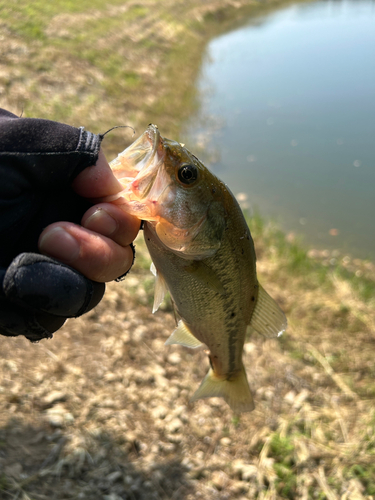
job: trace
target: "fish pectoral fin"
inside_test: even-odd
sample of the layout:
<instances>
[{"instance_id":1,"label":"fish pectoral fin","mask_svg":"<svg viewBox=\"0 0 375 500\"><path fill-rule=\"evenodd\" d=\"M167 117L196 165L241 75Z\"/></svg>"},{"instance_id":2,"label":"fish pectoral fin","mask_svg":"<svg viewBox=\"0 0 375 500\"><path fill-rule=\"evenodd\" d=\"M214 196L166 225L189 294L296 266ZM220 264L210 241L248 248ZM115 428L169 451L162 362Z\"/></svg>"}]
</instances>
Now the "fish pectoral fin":
<instances>
[{"instance_id":1,"label":"fish pectoral fin","mask_svg":"<svg viewBox=\"0 0 375 500\"><path fill-rule=\"evenodd\" d=\"M157 275L157 270L155 265L152 261L151 263L150 270L152 274L156 277Z\"/></svg>"},{"instance_id":2,"label":"fish pectoral fin","mask_svg":"<svg viewBox=\"0 0 375 500\"><path fill-rule=\"evenodd\" d=\"M230 380L226 380L221 377L218 377L211 368L202 382L200 386L193 396L190 401L193 402L197 400L212 397L222 397L228 404L235 414L252 411L255 408L253 399L247 379L245 368L242 366L240 373L234 378Z\"/></svg>"},{"instance_id":3,"label":"fish pectoral fin","mask_svg":"<svg viewBox=\"0 0 375 500\"><path fill-rule=\"evenodd\" d=\"M169 345L178 344L186 347L193 348L199 348L202 344L190 331L183 321L180 320L177 327L170 336L165 343L165 345Z\"/></svg>"},{"instance_id":4,"label":"fish pectoral fin","mask_svg":"<svg viewBox=\"0 0 375 500\"><path fill-rule=\"evenodd\" d=\"M161 274L156 268L152 262L150 270L151 270L155 277L154 300L152 313L155 313L159 309L160 305L164 299L165 295L168 290L166 283L163 276Z\"/></svg>"},{"instance_id":5,"label":"fish pectoral fin","mask_svg":"<svg viewBox=\"0 0 375 500\"><path fill-rule=\"evenodd\" d=\"M194 279L204 285L205 287L221 294L225 294L225 290L222 284L218 275L206 264L202 261L197 260L190 262L184 266L184 270L192 276L194 277Z\"/></svg>"},{"instance_id":6,"label":"fish pectoral fin","mask_svg":"<svg viewBox=\"0 0 375 500\"><path fill-rule=\"evenodd\" d=\"M279 306L265 290L260 284L259 286L257 301L251 319L249 326L266 337L271 338L280 336L287 329L287 320L285 315Z\"/></svg>"}]
</instances>

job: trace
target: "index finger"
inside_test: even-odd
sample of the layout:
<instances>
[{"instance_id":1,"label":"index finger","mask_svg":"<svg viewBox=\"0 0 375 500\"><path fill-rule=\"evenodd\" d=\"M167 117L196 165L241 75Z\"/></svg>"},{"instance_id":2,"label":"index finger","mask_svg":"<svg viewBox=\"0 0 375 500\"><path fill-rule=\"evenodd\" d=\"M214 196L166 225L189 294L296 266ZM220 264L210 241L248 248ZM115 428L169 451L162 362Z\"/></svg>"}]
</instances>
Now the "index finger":
<instances>
[{"instance_id":1,"label":"index finger","mask_svg":"<svg viewBox=\"0 0 375 500\"><path fill-rule=\"evenodd\" d=\"M123 190L123 187L113 174L102 150L100 150L98 159L95 165L88 167L79 174L74 180L72 184L72 187L77 194L86 198L98 198L113 195Z\"/></svg>"}]
</instances>

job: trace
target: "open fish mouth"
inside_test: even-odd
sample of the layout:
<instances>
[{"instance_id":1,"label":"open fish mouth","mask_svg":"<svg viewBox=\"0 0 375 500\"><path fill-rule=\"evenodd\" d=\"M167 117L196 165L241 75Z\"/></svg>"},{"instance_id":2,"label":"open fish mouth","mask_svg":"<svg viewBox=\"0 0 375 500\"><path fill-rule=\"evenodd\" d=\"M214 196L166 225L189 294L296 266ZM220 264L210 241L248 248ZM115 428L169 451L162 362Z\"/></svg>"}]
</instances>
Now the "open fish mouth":
<instances>
[{"instance_id":1,"label":"open fish mouth","mask_svg":"<svg viewBox=\"0 0 375 500\"><path fill-rule=\"evenodd\" d=\"M158 167L160 166L162 153L162 139L159 131L156 125L150 124L144 133L133 143L115 158L110 164L111 169L119 182L124 186L124 191L120 194L128 201L145 199L152 187L157 175Z\"/></svg>"},{"instance_id":2,"label":"open fish mouth","mask_svg":"<svg viewBox=\"0 0 375 500\"><path fill-rule=\"evenodd\" d=\"M156 125L150 124L144 133L133 143L115 158L110 164L110 166L117 180L122 184L124 189L120 193L101 201L111 201L117 204L121 204L126 205L126 211L130 214L142 219L153 221L159 220L161 207L159 202L160 198L170 182L163 171L164 160L165 156L164 141Z\"/></svg>"}]
</instances>

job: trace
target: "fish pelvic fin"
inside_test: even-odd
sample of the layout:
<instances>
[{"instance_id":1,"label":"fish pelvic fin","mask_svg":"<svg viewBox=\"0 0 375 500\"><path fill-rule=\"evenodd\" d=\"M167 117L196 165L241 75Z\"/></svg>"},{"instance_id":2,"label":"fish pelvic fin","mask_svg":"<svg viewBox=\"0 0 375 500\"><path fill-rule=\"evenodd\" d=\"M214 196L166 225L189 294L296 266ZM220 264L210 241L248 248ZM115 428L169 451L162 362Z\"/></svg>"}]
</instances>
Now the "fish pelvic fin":
<instances>
[{"instance_id":1,"label":"fish pelvic fin","mask_svg":"<svg viewBox=\"0 0 375 500\"><path fill-rule=\"evenodd\" d=\"M265 291L261 285L259 285L258 295L255 307L250 322L250 326L259 333L269 338L279 337L287 329L287 320L285 315L279 306L269 294Z\"/></svg>"},{"instance_id":2,"label":"fish pelvic fin","mask_svg":"<svg viewBox=\"0 0 375 500\"><path fill-rule=\"evenodd\" d=\"M168 290L166 283L163 277L159 271L158 272L155 266L152 262L150 269L155 278L154 300L152 313L155 313L159 308L164 299L165 295Z\"/></svg>"},{"instance_id":3,"label":"fish pelvic fin","mask_svg":"<svg viewBox=\"0 0 375 500\"><path fill-rule=\"evenodd\" d=\"M227 380L222 377L217 376L211 368L203 380L200 386L193 396L190 401L193 402L197 400L212 397L222 397L228 404L235 414L252 411L255 406L248 382L244 366L243 365L238 375L230 380Z\"/></svg>"},{"instance_id":4,"label":"fish pelvic fin","mask_svg":"<svg viewBox=\"0 0 375 500\"><path fill-rule=\"evenodd\" d=\"M183 321L184 320L180 320L176 329L172 333L165 343L165 345L179 344L180 345L191 348L199 348L202 344L190 331Z\"/></svg>"}]
</instances>

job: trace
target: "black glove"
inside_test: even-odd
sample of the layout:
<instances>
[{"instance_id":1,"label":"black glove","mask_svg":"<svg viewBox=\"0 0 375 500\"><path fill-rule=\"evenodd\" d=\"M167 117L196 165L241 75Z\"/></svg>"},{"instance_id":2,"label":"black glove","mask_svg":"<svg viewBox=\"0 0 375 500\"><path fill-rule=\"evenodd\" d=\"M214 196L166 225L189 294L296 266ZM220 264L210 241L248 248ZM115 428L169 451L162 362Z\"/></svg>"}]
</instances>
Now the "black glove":
<instances>
[{"instance_id":1,"label":"black glove","mask_svg":"<svg viewBox=\"0 0 375 500\"><path fill-rule=\"evenodd\" d=\"M77 271L54 259L38 254L37 242L40 234L47 225L61 220L80 223L83 213L91 206L90 202L79 196L71 189L72 180L83 170L97 162L102 137L78 128L47 120L18 117L0 108L0 334L11 336L24 335L33 341L51 337L52 333L62 326L66 318L79 316L93 308L101 299L105 290L105 284L91 281Z\"/></svg>"}]
</instances>

